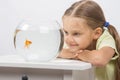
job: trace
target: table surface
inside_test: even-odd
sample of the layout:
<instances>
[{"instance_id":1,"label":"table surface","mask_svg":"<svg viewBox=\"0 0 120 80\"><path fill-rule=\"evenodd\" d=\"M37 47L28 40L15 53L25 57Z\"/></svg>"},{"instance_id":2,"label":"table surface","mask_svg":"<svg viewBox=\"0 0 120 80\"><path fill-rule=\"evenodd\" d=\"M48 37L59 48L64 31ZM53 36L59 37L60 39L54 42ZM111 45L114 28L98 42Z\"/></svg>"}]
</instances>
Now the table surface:
<instances>
[{"instance_id":1,"label":"table surface","mask_svg":"<svg viewBox=\"0 0 120 80\"><path fill-rule=\"evenodd\" d=\"M92 66L90 63L82 62L84 61L75 60L71 60L65 59L57 58L51 61L45 62L33 62L27 61L22 57L18 55L3 55L1 56L0 57L0 67L10 67L25 68L32 68L47 69L53 69L68 70L83 70L92 68Z\"/></svg>"}]
</instances>

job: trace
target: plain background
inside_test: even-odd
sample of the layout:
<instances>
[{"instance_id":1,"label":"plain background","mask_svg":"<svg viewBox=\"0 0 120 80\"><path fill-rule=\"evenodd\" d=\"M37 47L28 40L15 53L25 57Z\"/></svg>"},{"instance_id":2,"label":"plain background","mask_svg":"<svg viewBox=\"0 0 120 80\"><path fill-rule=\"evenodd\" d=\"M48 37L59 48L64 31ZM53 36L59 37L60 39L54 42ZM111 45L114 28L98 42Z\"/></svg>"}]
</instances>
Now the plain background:
<instances>
[{"instance_id":1,"label":"plain background","mask_svg":"<svg viewBox=\"0 0 120 80\"><path fill-rule=\"evenodd\" d=\"M0 54L15 54L16 52L14 48L13 41L14 32L16 28L20 22L21 21L25 19L32 19L37 20L41 19L58 20L60 24L61 22L61 18L64 12L70 5L79 0L0 0ZM106 19L108 22L116 27L119 32L120 30L120 9L118 9L120 6L120 0L95 0L102 8L104 12Z\"/></svg>"}]
</instances>

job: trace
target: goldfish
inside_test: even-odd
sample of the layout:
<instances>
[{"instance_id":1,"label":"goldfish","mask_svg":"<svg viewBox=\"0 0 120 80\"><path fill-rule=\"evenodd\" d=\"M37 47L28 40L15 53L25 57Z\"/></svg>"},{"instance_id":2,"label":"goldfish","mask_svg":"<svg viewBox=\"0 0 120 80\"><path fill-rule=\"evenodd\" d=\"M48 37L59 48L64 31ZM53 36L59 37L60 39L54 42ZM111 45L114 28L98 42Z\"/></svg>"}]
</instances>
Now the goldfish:
<instances>
[{"instance_id":1,"label":"goldfish","mask_svg":"<svg viewBox=\"0 0 120 80\"><path fill-rule=\"evenodd\" d=\"M25 43L25 48L29 48L29 47L32 43L32 41L28 40L26 40Z\"/></svg>"}]
</instances>

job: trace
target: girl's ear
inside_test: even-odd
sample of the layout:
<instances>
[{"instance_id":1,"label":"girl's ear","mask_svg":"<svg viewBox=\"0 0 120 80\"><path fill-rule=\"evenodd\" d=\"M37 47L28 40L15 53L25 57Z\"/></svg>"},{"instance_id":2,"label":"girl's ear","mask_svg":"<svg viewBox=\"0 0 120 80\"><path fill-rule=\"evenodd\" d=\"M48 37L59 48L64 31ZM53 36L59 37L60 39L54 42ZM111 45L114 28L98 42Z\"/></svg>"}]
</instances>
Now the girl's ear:
<instances>
[{"instance_id":1,"label":"girl's ear","mask_svg":"<svg viewBox=\"0 0 120 80\"><path fill-rule=\"evenodd\" d=\"M99 38L101 35L103 31L102 28L99 27L95 29L94 32L94 38L95 40Z\"/></svg>"}]
</instances>

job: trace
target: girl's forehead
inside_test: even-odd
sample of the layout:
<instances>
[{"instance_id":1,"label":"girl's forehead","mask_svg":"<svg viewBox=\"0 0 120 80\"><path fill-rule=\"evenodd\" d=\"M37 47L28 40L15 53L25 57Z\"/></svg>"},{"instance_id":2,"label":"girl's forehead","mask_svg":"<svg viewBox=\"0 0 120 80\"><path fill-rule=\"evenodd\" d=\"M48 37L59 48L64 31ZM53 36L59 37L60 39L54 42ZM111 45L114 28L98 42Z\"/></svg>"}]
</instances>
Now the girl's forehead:
<instances>
[{"instance_id":1,"label":"girl's forehead","mask_svg":"<svg viewBox=\"0 0 120 80\"><path fill-rule=\"evenodd\" d=\"M66 16L63 18L63 24L64 30L66 28L79 29L84 29L88 28L88 26L86 20L82 18L79 18Z\"/></svg>"}]
</instances>

